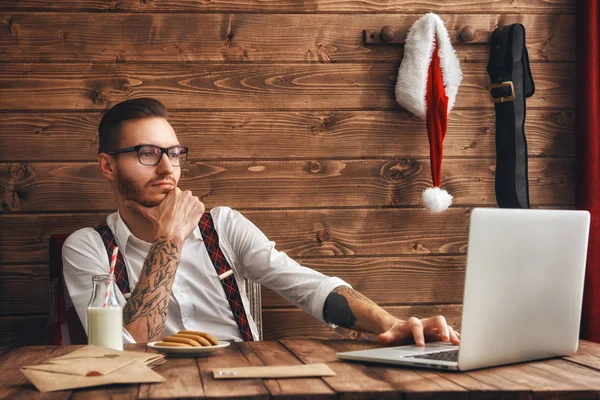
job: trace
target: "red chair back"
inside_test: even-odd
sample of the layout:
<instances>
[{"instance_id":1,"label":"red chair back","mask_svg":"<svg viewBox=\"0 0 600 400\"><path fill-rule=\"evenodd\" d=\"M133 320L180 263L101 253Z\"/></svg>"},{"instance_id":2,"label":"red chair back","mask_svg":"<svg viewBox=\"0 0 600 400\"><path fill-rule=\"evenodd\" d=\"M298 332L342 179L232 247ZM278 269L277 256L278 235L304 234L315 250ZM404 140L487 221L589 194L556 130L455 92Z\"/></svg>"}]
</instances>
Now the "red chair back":
<instances>
[{"instance_id":1,"label":"red chair back","mask_svg":"<svg viewBox=\"0 0 600 400\"><path fill-rule=\"evenodd\" d=\"M62 251L62 247L69 234L57 234L51 236L49 242L49 264L50 286L50 313L49 336L50 344L55 345L82 344L87 344L87 336L73 305L65 285L63 274Z\"/></svg>"}]
</instances>

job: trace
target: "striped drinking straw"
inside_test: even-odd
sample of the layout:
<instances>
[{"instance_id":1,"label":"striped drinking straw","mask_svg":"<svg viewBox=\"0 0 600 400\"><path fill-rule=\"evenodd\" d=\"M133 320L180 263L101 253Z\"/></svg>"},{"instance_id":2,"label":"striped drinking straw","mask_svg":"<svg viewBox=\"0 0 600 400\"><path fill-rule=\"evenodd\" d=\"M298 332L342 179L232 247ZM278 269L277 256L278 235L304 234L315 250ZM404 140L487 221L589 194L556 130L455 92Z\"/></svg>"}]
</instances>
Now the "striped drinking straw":
<instances>
[{"instance_id":1,"label":"striped drinking straw","mask_svg":"<svg viewBox=\"0 0 600 400\"><path fill-rule=\"evenodd\" d=\"M107 289L105 295L103 307L106 308L108 304L108 300L110 293L114 277L114 273L116 262L118 252L118 248L119 247L115 246L112 254L111 259L109 275L109 281L107 287Z\"/></svg>"}]
</instances>

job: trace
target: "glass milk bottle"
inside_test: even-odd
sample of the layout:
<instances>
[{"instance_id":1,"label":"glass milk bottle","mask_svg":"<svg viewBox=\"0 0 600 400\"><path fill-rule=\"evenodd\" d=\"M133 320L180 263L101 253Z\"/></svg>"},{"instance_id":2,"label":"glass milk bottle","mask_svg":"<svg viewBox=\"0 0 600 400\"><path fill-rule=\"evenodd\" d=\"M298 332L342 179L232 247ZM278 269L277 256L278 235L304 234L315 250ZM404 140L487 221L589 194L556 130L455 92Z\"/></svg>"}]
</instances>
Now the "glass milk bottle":
<instances>
[{"instance_id":1,"label":"glass milk bottle","mask_svg":"<svg viewBox=\"0 0 600 400\"><path fill-rule=\"evenodd\" d=\"M91 298L87 310L88 344L118 350L123 350L122 315L122 309L119 305L116 298L116 292L117 288L114 281L114 277L108 275L94 275L92 279L93 281L93 289Z\"/></svg>"}]
</instances>

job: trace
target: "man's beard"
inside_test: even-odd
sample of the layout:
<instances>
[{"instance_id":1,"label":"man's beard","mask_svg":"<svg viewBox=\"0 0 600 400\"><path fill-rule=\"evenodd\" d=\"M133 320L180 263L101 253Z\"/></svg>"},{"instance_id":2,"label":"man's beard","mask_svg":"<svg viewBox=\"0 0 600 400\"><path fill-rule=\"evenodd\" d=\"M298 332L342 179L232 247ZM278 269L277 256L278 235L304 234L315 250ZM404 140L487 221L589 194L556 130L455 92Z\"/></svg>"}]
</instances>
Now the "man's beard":
<instances>
[{"instance_id":1,"label":"man's beard","mask_svg":"<svg viewBox=\"0 0 600 400\"><path fill-rule=\"evenodd\" d=\"M124 176L117 170L116 176L118 189L121 195L125 198L134 200L143 205L147 207L154 207L160 204L164 198L159 200L152 200L146 197L145 194L146 190L139 184L135 181ZM162 178L161 180L166 180L166 178Z\"/></svg>"}]
</instances>

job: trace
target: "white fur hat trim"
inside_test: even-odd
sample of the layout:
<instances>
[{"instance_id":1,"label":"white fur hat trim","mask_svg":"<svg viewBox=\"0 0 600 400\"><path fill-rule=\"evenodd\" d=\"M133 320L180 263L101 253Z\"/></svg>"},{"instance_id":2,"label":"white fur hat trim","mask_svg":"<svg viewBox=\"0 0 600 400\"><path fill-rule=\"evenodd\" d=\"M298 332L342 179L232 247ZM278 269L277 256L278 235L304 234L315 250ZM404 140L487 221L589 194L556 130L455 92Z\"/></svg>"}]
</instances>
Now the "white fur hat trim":
<instances>
[{"instance_id":1,"label":"white fur hat trim","mask_svg":"<svg viewBox=\"0 0 600 400\"><path fill-rule=\"evenodd\" d=\"M398 73L398 77L395 91L397 102L403 107L420 118L425 119L426 113L426 92L429 67L435 47L435 38L437 38L438 46L438 52L442 74L443 82L448 98L448 113L452 109L462 77L459 60L452 46L449 35L440 17L433 13L428 13L415 22L409 30L405 41L404 54Z\"/></svg>"}]
</instances>

